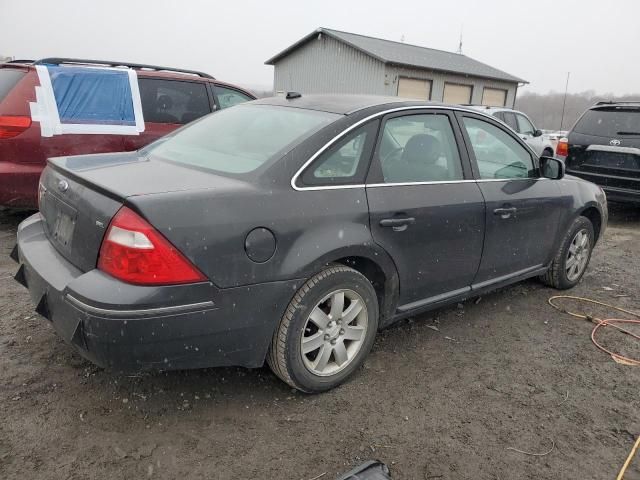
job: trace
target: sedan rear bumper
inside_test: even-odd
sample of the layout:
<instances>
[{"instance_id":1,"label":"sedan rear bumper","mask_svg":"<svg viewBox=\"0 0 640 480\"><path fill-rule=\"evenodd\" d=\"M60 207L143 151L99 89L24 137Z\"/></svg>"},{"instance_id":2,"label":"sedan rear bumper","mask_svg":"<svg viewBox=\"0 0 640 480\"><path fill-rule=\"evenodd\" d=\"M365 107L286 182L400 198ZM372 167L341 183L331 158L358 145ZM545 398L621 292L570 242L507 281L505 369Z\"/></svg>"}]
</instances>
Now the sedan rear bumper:
<instances>
[{"instance_id":1,"label":"sedan rear bumper","mask_svg":"<svg viewBox=\"0 0 640 480\"><path fill-rule=\"evenodd\" d=\"M40 215L36 214L20 224L18 231L17 256L21 265L15 279L27 287L38 312L50 321L59 335L83 356L99 366L122 371L164 370L236 365L257 368L263 364L273 332L297 286L295 282L277 282L220 290L207 282L189 285L156 287L138 286L125 284L97 270L81 272L58 253L46 237Z\"/></svg>"}]
</instances>

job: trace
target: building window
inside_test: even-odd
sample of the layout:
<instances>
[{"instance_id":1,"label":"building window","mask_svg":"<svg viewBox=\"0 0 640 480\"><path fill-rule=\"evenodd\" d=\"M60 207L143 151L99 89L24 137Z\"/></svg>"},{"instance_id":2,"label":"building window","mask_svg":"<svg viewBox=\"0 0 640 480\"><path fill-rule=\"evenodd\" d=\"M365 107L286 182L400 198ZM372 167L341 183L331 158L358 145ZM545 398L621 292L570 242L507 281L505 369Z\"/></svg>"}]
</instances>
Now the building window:
<instances>
[{"instance_id":1,"label":"building window","mask_svg":"<svg viewBox=\"0 0 640 480\"><path fill-rule=\"evenodd\" d=\"M398 84L397 96L410 99L430 100L432 83L430 80L418 79L403 77L399 77Z\"/></svg>"},{"instance_id":2,"label":"building window","mask_svg":"<svg viewBox=\"0 0 640 480\"><path fill-rule=\"evenodd\" d=\"M507 90L501 89L491 88L485 87L483 90L482 101L482 105L491 106L501 107L506 105Z\"/></svg>"},{"instance_id":3,"label":"building window","mask_svg":"<svg viewBox=\"0 0 640 480\"><path fill-rule=\"evenodd\" d=\"M471 104L473 86L469 85L450 83L445 82L443 100L444 103L455 104Z\"/></svg>"}]
</instances>

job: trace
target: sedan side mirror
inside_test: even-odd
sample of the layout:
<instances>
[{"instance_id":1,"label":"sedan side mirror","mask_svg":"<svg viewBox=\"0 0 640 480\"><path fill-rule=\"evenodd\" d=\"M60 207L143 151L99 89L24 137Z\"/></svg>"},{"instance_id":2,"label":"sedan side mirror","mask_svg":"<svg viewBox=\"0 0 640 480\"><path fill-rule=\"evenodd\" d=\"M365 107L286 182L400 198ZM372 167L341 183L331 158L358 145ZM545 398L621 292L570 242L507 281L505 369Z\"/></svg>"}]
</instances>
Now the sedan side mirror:
<instances>
[{"instance_id":1,"label":"sedan side mirror","mask_svg":"<svg viewBox=\"0 0 640 480\"><path fill-rule=\"evenodd\" d=\"M543 135L543 133L540 129L536 129L533 133L533 137L538 137Z\"/></svg>"},{"instance_id":2,"label":"sedan side mirror","mask_svg":"<svg viewBox=\"0 0 640 480\"><path fill-rule=\"evenodd\" d=\"M556 158L546 156L542 156L540 159L540 170L542 177L550 179L558 180L563 178L565 174L565 166L564 162Z\"/></svg>"}]
</instances>

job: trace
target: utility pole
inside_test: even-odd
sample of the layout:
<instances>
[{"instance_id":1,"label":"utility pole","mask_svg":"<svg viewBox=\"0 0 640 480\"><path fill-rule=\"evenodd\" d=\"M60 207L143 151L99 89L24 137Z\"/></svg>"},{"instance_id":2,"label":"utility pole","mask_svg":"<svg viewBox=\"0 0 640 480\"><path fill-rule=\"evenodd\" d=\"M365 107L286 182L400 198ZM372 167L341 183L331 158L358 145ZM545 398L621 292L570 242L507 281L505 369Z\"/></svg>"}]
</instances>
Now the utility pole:
<instances>
[{"instance_id":1,"label":"utility pole","mask_svg":"<svg viewBox=\"0 0 640 480\"><path fill-rule=\"evenodd\" d=\"M570 72L567 72L565 91L564 95L562 111L561 120L560 130L563 130L563 124L565 111L566 99L567 95Z\"/></svg>"},{"instance_id":2,"label":"utility pole","mask_svg":"<svg viewBox=\"0 0 640 480\"><path fill-rule=\"evenodd\" d=\"M460 36L459 41L459 45L457 51L458 54L462 54L463 38L463 25L461 25Z\"/></svg>"}]
</instances>

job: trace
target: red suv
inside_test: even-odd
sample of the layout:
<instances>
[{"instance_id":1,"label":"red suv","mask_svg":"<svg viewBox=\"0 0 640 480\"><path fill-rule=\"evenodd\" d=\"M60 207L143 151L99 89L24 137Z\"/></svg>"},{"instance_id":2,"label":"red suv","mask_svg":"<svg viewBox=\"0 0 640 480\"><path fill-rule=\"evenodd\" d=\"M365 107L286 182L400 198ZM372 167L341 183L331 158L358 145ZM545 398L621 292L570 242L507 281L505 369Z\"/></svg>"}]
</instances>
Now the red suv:
<instances>
[{"instance_id":1,"label":"red suv","mask_svg":"<svg viewBox=\"0 0 640 480\"><path fill-rule=\"evenodd\" d=\"M220 82L206 73L157 66L116 62L55 58L49 58L37 61L17 60L0 65L0 206L37 208L38 179L48 157L136 150L183 125L211 112L254 99L254 95L235 86ZM92 108L116 114L122 100L117 90L122 84L129 90L129 104L124 107L131 110L131 97L137 105L138 128L132 123L120 130L111 127L113 118L107 116L101 127L107 130L92 130L85 124L94 122ZM52 129L45 127L47 115L42 113L43 106L54 112L57 123L71 109L75 114L84 107L85 115L76 116L70 128ZM91 89L77 87L76 77L68 73L89 71ZM132 80L133 84L111 83L111 78L124 73ZM46 69L61 71L65 75L49 78ZM118 125L127 125L122 119L118 118ZM47 87L54 96L46 97Z\"/></svg>"}]
</instances>

